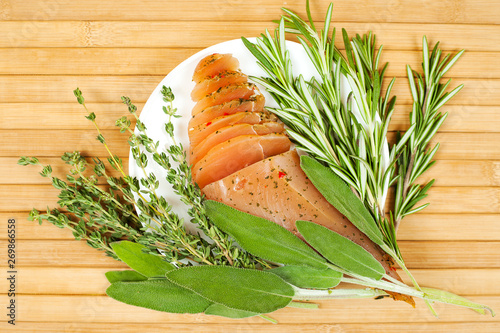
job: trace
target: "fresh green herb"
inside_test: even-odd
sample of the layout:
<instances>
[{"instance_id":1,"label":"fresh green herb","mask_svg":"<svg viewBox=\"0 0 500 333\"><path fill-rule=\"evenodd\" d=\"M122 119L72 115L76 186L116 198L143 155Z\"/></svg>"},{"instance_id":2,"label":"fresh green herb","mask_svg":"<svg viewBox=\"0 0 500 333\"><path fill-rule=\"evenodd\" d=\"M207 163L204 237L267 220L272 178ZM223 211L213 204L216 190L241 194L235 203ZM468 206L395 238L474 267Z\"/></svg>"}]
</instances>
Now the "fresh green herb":
<instances>
[{"instance_id":1,"label":"fresh green herb","mask_svg":"<svg viewBox=\"0 0 500 333\"><path fill-rule=\"evenodd\" d=\"M297 221L296 224L299 231L306 241L309 244L319 252L324 257L333 264L349 272L374 279L379 280L384 276L385 271L381 264L368 252L359 245L336 233L323 226L307 221Z\"/></svg>"},{"instance_id":2,"label":"fresh green herb","mask_svg":"<svg viewBox=\"0 0 500 333\"><path fill-rule=\"evenodd\" d=\"M446 118L448 113L442 114L437 110L462 89L463 85L458 86L449 92L445 92L452 79L442 85L441 80L447 71L453 66L465 50L460 51L452 59L449 54L443 58L437 42L429 56L427 40L424 35L423 40L423 76L416 72L412 71L411 67L407 64L407 71L413 102L413 109L410 115L410 123L415 125L415 130L410 137L398 159L399 169L399 178L396 189L394 216L394 227L396 231L402 219L406 216L424 209L429 204L425 204L415 208L416 204L427 196L426 193L435 180L430 181L425 186L415 183L417 179L434 164L433 158L439 147L438 143L431 149L427 148L430 141Z\"/></svg>"},{"instance_id":3,"label":"fresh green herb","mask_svg":"<svg viewBox=\"0 0 500 333\"><path fill-rule=\"evenodd\" d=\"M294 295L294 291L292 287L277 276L268 272L249 269L242 269L226 266L206 266L185 267L170 272L166 274L167 279L204 297L215 303L222 304L233 309L258 313L266 313L271 312L286 306L291 302Z\"/></svg>"},{"instance_id":4,"label":"fresh green herb","mask_svg":"<svg viewBox=\"0 0 500 333\"><path fill-rule=\"evenodd\" d=\"M305 266L282 266L268 271L279 276L289 283L300 288L325 289L335 288L340 282L343 274L337 271L331 269L325 270L321 270Z\"/></svg>"},{"instance_id":5,"label":"fresh green herb","mask_svg":"<svg viewBox=\"0 0 500 333\"><path fill-rule=\"evenodd\" d=\"M287 249L292 253L298 253L296 243L299 239L284 228L271 221L238 211L228 206L212 201L206 201L207 211L211 219L220 227L233 235L244 250L253 253L262 253L273 256L269 259L287 265L270 271L275 272L286 281L299 287L305 288L308 283L331 283L335 285L338 279L343 282L376 289L372 291L361 289L334 289L307 291L296 289L293 300L337 298L354 298L373 297L383 295L387 292L397 293L413 297L417 297L429 302L435 301L488 311L494 315L493 309L447 292L439 293L436 289L429 295L417 287L413 288L387 275L378 261L374 259L372 255L356 244L326 228L307 221L297 221L297 228L310 246L329 261L325 266L314 267L300 261L296 263L290 263L290 259L286 254ZM182 283L181 279L174 281L187 288L203 283L203 279L193 274L188 285ZM220 292L221 287L214 284L209 287ZM344 190L331 187L331 191L340 193ZM326 166L313 164L311 168L326 168ZM357 209L357 205L347 207L351 212ZM313 276L314 280L309 282L305 280L308 275ZM311 262L320 262L316 257L310 257ZM176 270L167 273L167 278L172 274L178 274ZM242 223L228 223L223 221L241 221ZM185 273L196 271L184 269ZM260 233L259 237L255 238L254 233ZM205 267L215 271L216 267ZM251 296L240 296L245 300ZM292 237L282 237L286 233ZM182 279L188 279L183 274Z\"/></svg>"},{"instance_id":6,"label":"fresh green herb","mask_svg":"<svg viewBox=\"0 0 500 333\"><path fill-rule=\"evenodd\" d=\"M45 220L59 227L71 229L76 239L85 239L92 247L103 250L115 259L120 257L109 244L121 240L127 240L146 246L148 252L180 267L195 262L210 265L231 265L237 267L253 267L257 266L270 267L268 263L241 250L235 245L228 235L222 232L208 220L203 204L203 197L198 187L193 183L190 167L187 162L183 147L175 142L173 130L172 118L178 117L172 103L174 96L170 88L164 87L161 91L164 102L169 103L162 109L169 117L165 129L174 142L165 152L158 151L159 144L147 136L146 127L138 118L136 113L137 109L126 96L122 98L129 111L135 117L137 134L130 127L132 122L124 116L115 122L122 132L130 132L129 142L134 160L143 172L144 177L139 179L126 175L122 162L118 157L112 154L96 122L96 116L92 111L85 117L94 124L98 133L97 140L104 145L110 156L108 160L109 165L120 173L122 177L112 177L104 162L94 157L92 166L79 152L65 153L61 159L72 167L66 181L52 176L52 169L50 165L42 166L42 176L51 178L53 186L60 190L58 203L63 209L48 209L46 215L33 208L29 218L41 222ZM147 174L145 169L150 160L143 150L150 153L155 163L168 171L167 180L188 207L192 222L199 226L200 230L212 239L214 243L210 243L198 234L189 234L184 227L184 222L172 209L171 205L157 193L159 182L153 173ZM41 165L38 159L30 157L21 157L18 163L22 165ZM74 92L78 102L88 111L81 90L77 88ZM86 177L84 171L91 168L94 174ZM97 184L104 182L109 186L108 191ZM136 212L135 207L139 207L140 213Z\"/></svg>"},{"instance_id":7,"label":"fresh green herb","mask_svg":"<svg viewBox=\"0 0 500 333\"><path fill-rule=\"evenodd\" d=\"M125 270L123 271L109 271L105 273L105 275L107 279L110 283L119 282L144 281L148 279L149 278L135 271L131 270Z\"/></svg>"},{"instance_id":8,"label":"fresh green herb","mask_svg":"<svg viewBox=\"0 0 500 333\"><path fill-rule=\"evenodd\" d=\"M326 269L326 261L322 258L313 250L289 231L277 224L261 218L242 212L231 207L215 201L207 200L205 204L207 212L214 224L229 234L247 251L262 258L275 262L290 265L296 265L307 266L319 269ZM238 220L238 224L233 222Z\"/></svg>"},{"instance_id":9,"label":"fresh green herb","mask_svg":"<svg viewBox=\"0 0 500 333\"><path fill-rule=\"evenodd\" d=\"M127 241L121 241L110 244L112 248L120 259L137 272L147 277L155 277L159 276L162 277L169 271L170 271L176 268L169 263L165 261L163 257L158 255L153 255L147 252L147 248L140 244Z\"/></svg>"},{"instance_id":10,"label":"fresh green herb","mask_svg":"<svg viewBox=\"0 0 500 333\"><path fill-rule=\"evenodd\" d=\"M106 291L107 295L118 301L128 304L155 310L173 313L202 313L213 303L201 296L175 284L166 279L151 280L128 282L114 282Z\"/></svg>"},{"instance_id":11,"label":"fresh green herb","mask_svg":"<svg viewBox=\"0 0 500 333\"><path fill-rule=\"evenodd\" d=\"M268 77L253 77L255 81L263 85L278 103L279 108L270 108L287 126L287 132L297 146L318 161L322 162L346 183L369 211L383 237L383 244L375 231L366 223L361 223L362 230L397 262L408 275L418 290L418 284L406 267L396 240L397 227L403 217L424 208L425 205L413 208L424 197L432 182L424 186L415 183L417 177L432 165L431 160L438 146L428 152L426 146L446 117L436 111L460 90L460 86L446 93L450 81L444 84L439 83L442 77L460 57L463 50L450 60L448 55L441 60L441 52L436 44L430 57L427 47L427 42L424 36L423 67L423 77L407 68L414 103L410 127L390 149L386 135L395 105L395 98L389 96L394 82L393 78L382 95L382 84L387 65L379 68L382 46L376 52L375 37L372 33L350 39L344 29L342 34L346 53L345 57L335 45L335 28L330 35L330 25L333 9L331 3L327 12L323 30L318 31L313 22L307 5L309 23L286 8L273 37L267 30L254 44L243 38L244 43ZM289 52L286 48L285 33L295 34L318 72L319 76L306 81L302 75L294 77ZM397 183L396 206L386 214L386 200L390 186ZM341 95L341 82L344 77L353 91L345 98ZM417 78L418 90L415 84L414 74Z\"/></svg>"}]
</instances>

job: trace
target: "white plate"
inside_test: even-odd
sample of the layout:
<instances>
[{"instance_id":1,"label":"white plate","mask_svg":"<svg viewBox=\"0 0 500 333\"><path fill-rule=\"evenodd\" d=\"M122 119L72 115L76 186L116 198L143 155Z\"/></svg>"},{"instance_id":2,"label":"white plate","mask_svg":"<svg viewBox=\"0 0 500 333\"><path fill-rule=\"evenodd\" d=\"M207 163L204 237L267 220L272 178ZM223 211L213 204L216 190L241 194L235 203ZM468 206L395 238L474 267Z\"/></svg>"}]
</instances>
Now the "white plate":
<instances>
[{"instance_id":1,"label":"white plate","mask_svg":"<svg viewBox=\"0 0 500 333\"><path fill-rule=\"evenodd\" d=\"M146 125L148 137L160 142L160 148L173 144L164 129L164 125L168 118L162 110L165 103L160 92L163 85L171 88L175 96L173 104L177 109L177 113L183 117L173 120L175 139L186 148L189 144L188 133L188 122L190 118L192 109L195 104L191 99L190 94L195 85L192 79L194 69L201 59L213 53L230 53L239 60L241 71L249 76L264 77L265 73L257 64L254 56L249 52L240 39L236 39L211 46L195 54L184 61L175 68L162 80L149 97L140 115L140 120ZM157 165L151 158L146 170L148 174L153 171L160 183L158 194L164 197L172 206L174 211L186 221L190 220L187 211L187 206L181 202L166 179L166 171ZM292 64L292 69L294 77L302 74L306 80L319 75L300 44L287 40L286 45ZM129 175L143 178L143 171L137 166L130 153L129 166ZM347 97L351 90L346 78L342 76L341 85L341 96L344 103L346 103ZM258 85L260 90L266 98L266 106L274 107L278 106L264 88ZM357 106L353 102L353 111L358 121L362 121L359 115ZM384 150L386 162L389 157L387 144ZM255 42L256 38L250 38L250 42ZM192 227L188 225L188 230Z\"/></svg>"},{"instance_id":2,"label":"white plate","mask_svg":"<svg viewBox=\"0 0 500 333\"><path fill-rule=\"evenodd\" d=\"M162 80L149 97L140 114L140 120L146 125L148 137L160 142L160 148L173 144L165 131L164 125L168 119L162 109L165 103L160 92L164 85L171 88L175 96L173 104L177 109L177 113L183 117L173 120L175 128L174 132L176 141L187 148L189 144L187 128L192 109L195 104L191 99L190 94L195 85L192 79L194 69L201 59L213 53L230 53L239 60L241 71L250 76L264 76L264 72L257 64L254 56L249 52L240 39L236 39L217 44L200 51L184 61L175 68ZM166 171L150 159L146 171L154 173L160 182L158 194L164 197L173 206L173 210L181 217L188 221L187 206L180 201L170 185L165 179ZM307 55L300 44L288 40L287 48L290 52L294 75L302 74L307 80L317 74L313 66L308 60ZM144 176L142 170L137 166L130 153L129 158L129 175L140 178ZM262 86L258 86L266 99L266 106L277 106L271 97ZM255 38L249 38L250 41L255 42Z\"/></svg>"}]
</instances>

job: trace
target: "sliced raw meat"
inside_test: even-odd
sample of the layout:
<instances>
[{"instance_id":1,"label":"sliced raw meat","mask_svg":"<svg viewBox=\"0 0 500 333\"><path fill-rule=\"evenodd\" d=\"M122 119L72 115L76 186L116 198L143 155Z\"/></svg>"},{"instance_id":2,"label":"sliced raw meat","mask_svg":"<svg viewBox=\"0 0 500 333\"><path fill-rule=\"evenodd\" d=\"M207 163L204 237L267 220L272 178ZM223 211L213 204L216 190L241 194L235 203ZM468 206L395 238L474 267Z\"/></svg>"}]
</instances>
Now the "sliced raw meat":
<instances>
[{"instance_id":1,"label":"sliced raw meat","mask_svg":"<svg viewBox=\"0 0 500 333\"><path fill-rule=\"evenodd\" d=\"M199 160L205 156L210 149L221 143L242 135L264 135L274 133L280 133L284 131L284 127L282 124L275 122L269 122L261 124L237 124L225 127L212 133L199 144L191 150L189 157L190 157L190 164L196 164Z\"/></svg>"},{"instance_id":2,"label":"sliced raw meat","mask_svg":"<svg viewBox=\"0 0 500 333\"><path fill-rule=\"evenodd\" d=\"M273 121L277 121L277 117L267 112L240 112L216 118L208 122L189 129L188 134L190 140L191 146L193 149L210 134L224 127L240 123L255 124Z\"/></svg>"},{"instance_id":3,"label":"sliced raw meat","mask_svg":"<svg viewBox=\"0 0 500 333\"><path fill-rule=\"evenodd\" d=\"M210 94L206 96L196 103L192 110L192 114L193 116L205 109L209 107L227 102L236 99L247 99L256 94L260 94L260 92L254 84L250 83L245 83L241 84L237 84L225 86L218 89Z\"/></svg>"},{"instance_id":4,"label":"sliced raw meat","mask_svg":"<svg viewBox=\"0 0 500 333\"><path fill-rule=\"evenodd\" d=\"M201 81L208 76L212 76L224 71L234 71L238 70L239 66L239 61L230 54L221 54L215 53L202 59L198 64L195 69L193 76L193 80L197 83Z\"/></svg>"},{"instance_id":5,"label":"sliced raw meat","mask_svg":"<svg viewBox=\"0 0 500 333\"><path fill-rule=\"evenodd\" d=\"M261 95L257 95L248 99L237 99L221 104L206 108L192 117L189 123L188 128L192 128L204 123L208 122L213 119L221 116L233 114L239 112L250 112L263 111L265 102L265 98Z\"/></svg>"},{"instance_id":6,"label":"sliced raw meat","mask_svg":"<svg viewBox=\"0 0 500 333\"><path fill-rule=\"evenodd\" d=\"M208 76L198 83L196 85L191 94L192 100L196 102L200 100L204 97L215 91L220 88L228 85L246 83L248 78L248 76L239 71L223 71L212 76Z\"/></svg>"},{"instance_id":7,"label":"sliced raw meat","mask_svg":"<svg viewBox=\"0 0 500 333\"><path fill-rule=\"evenodd\" d=\"M221 179L233 173L265 158L288 151L291 143L286 135L282 134L270 134L262 136L256 135L239 136L224 142L214 147L197 163L192 167L193 178L196 183L202 188L211 183Z\"/></svg>"}]
</instances>

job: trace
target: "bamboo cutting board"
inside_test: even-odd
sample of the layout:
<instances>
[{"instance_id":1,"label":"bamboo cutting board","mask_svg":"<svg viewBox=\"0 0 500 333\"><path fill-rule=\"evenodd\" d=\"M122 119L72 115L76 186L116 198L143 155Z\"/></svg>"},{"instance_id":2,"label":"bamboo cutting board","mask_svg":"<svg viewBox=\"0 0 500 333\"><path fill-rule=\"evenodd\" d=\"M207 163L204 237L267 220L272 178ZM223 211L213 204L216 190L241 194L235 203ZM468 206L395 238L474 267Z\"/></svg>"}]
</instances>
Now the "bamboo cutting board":
<instances>
[{"instance_id":1,"label":"bamboo cutting board","mask_svg":"<svg viewBox=\"0 0 500 333\"><path fill-rule=\"evenodd\" d=\"M105 151L95 139L94 129L75 100L72 90L80 86L90 109L94 112L112 150L121 157L129 155L126 137L114 129L114 120L128 112L120 102L121 95L130 96L140 109L158 82L181 61L203 48L229 39L254 36L275 25L270 21L279 18L281 5L305 15L305 1L256 0L249 2L238 0L205 1L201 0L167 1L130 0L36 1L0 0L0 219L2 226L0 237L0 306L3 310L0 331L40 332L157 332L255 332L500 332L500 319L479 315L470 310L436 304L440 319L433 318L423 303L417 300L417 309L389 300L345 300L320 302L319 310L282 309L271 315L281 323L275 326L257 318L235 320L199 315L174 315L124 305L105 296L106 282L104 271L126 267L73 239L70 232L47 225L39 226L25 220L30 209L55 205L57 192L34 169L15 165L20 155L33 155L52 165L56 174L62 176L65 169L58 157L64 152L78 150L87 155L105 157ZM386 50L382 60L390 62L388 76L398 77L394 92L398 97L397 110L391 126L391 132L407 128L411 100L405 74L405 63L419 68L422 35L426 34L432 44L439 40L444 51L455 52L463 48L468 51L448 75L466 86L444 109L450 115L434 140L441 143L437 163L422 181L437 178L428 198L431 205L422 212L407 218L399 232L400 245L407 263L421 285L445 289L500 310L500 65L500 4L497 0L395 1L375 0L339 1L334 6L334 27L345 27L350 35L373 30ZM9 303L7 273L8 219L15 219L17 241L16 326L7 324L6 307ZM314 1L310 2L314 20L322 21L328 1Z\"/></svg>"}]
</instances>

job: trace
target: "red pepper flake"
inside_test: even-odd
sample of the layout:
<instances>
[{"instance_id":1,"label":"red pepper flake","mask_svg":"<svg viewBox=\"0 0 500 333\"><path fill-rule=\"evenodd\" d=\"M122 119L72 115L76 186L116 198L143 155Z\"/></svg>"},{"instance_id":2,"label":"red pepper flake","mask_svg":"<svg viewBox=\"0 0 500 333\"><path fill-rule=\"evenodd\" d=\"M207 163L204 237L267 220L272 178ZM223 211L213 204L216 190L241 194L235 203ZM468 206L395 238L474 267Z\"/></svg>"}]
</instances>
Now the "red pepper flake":
<instances>
[{"instance_id":1,"label":"red pepper flake","mask_svg":"<svg viewBox=\"0 0 500 333\"><path fill-rule=\"evenodd\" d=\"M229 115L229 114L230 113L226 112L223 114L224 116Z\"/></svg>"},{"instance_id":2,"label":"red pepper flake","mask_svg":"<svg viewBox=\"0 0 500 333\"><path fill-rule=\"evenodd\" d=\"M278 174L278 175L280 179L286 176L286 173L280 171Z\"/></svg>"},{"instance_id":3,"label":"red pepper flake","mask_svg":"<svg viewBox=\"0 0 500 333\"><path fill-rule=\"evenodd\" d=\"M394 271L397 271L395 267L391 266L390 265L390 269Z\"/></svg>"},{"instance_id":4,"label":"red pepper flake","mask_svg":"<svg viewBox=\"0 0 500 333\"><path fill-rule=\"evenodd\" d=\"M205 125L208 126L212 124L212 122L209 122Z\"/></svg>"}]
</instances>

